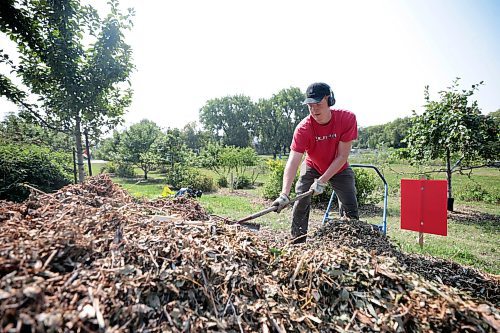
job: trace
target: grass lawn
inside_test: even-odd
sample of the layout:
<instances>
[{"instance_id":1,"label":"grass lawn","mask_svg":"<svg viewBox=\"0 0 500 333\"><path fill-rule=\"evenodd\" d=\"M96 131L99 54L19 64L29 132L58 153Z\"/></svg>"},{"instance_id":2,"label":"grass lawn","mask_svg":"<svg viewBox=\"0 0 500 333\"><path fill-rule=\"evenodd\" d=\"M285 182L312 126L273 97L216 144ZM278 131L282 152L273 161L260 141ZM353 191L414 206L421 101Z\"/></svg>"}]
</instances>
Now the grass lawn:
<instances>
[{"instance_id":1,"label":"grass lawn","mask_svg":"<svg viewBox=\"0 0 500 333\"><path fill-rule=\"evenodd\" d=\"M418 178L411 167L406 165L386 164L379 166L375 164L383 173L389 185L388 210L388 237L404 251L426 254L455 261L462 264L472 266L496 275L500 274L500 209L497 204L474 201L455 200L455 212L450 214L448 218L448 237L425 234L423 250L418 246L418 233L400 229L400 199L399 195L400 179L405 178ZM205 193L199 200L203 207L210 213L236 220L257 212L268 207L271 201L262 200L261 187L247 190L238 190L232 193L226 189L213 193ZM474 184L478 184L489 193L496 193L500 187L500 171L496 169L481 169L475 171L470 178L466 175L453 175L453 186L455 194L459 194ZM165 184L160 174L151 173L147 182L138 179L130 180L114 178L114 181L121 185L136 197L143 197L154 198L160 195ZM290 226L291 209L287 209L280 214L270 213L253 221L277 230L288 230ZM377 206L378 210L373 213L361 214L360 219L371 223L380 224L382 220L382 201ZM316 207L312 210L310 218L311 225L318 224L322 221L324 210ZM268 175L260 175L257 181L262 182L266 179ZM432 177L436 179L443 179L445 175L439 174ZM362 163L362 161L354 161L351 163Z\"/></svg>"}]
</instances>

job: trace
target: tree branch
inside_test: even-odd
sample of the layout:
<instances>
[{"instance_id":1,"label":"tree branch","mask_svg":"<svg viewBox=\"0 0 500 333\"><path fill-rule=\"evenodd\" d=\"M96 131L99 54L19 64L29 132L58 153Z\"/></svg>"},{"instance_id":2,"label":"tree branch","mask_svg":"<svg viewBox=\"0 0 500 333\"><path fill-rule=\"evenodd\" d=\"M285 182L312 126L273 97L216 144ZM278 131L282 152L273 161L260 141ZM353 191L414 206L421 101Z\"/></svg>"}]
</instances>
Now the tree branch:
<instances>
[{"instance_id":1,"label":"tree branch","mask_svg":"<svg viewBox=\"0 0 500 333\"><path fill-rule=\"evenodd\" d=\"M462 167L456 170L452 169L452 173L456 172L460 172L487 167L500 168L500 161L495 161L493 162L475 166ZM389 169L397 174L404 175L427 175L435 173L444 173L448 170L444 169L441 169L425 171L417 172L400 172L389 167Z\"/></svg>"}]
</instances>

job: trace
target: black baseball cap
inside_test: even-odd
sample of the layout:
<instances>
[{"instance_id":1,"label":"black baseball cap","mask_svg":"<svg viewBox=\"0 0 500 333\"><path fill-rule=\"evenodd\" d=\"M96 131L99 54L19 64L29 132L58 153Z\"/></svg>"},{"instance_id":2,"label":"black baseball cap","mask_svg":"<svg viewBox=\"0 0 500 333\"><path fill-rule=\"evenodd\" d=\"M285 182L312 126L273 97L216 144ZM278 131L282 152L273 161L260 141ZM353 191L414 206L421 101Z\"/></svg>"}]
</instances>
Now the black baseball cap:
<instances>
[{"instance_id":1,"label":"black baseball cap","mask_svg":"<svg viewBox=\"0 0 500 333\"><path fill-rule=\"evenodd\" d=\"M303 103L304 104L315 103L319 103L325 96L329 96L330 94L330 86L325 83L317 82L319 83L314 83L309 86L306 91L306 98Z\"/></svg>"}]
</instances>

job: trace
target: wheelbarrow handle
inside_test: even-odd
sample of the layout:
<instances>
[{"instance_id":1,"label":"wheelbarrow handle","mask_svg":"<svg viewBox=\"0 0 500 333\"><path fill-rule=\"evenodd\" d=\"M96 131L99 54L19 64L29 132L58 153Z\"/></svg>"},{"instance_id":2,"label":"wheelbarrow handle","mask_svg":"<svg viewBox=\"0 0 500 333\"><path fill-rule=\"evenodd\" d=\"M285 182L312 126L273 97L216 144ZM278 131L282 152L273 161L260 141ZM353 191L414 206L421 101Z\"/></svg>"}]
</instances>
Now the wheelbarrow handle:
<instances>
[{"instance_id":1,"label":"wheelbarrow handle","mask_svg":"<svg viewBox=\"0 0 500 333\"><path fill-rule=\"evenodd\" d=\"M268 213L276 211L278 208L278 206L272 206L268 208L237 221L237 223L240 223L255 219ZM305 197L309 196L314 192L313 190L309 190L309 191L303 193L291 199L287 205L292 203Z\"/></svg>"}]
</instances>

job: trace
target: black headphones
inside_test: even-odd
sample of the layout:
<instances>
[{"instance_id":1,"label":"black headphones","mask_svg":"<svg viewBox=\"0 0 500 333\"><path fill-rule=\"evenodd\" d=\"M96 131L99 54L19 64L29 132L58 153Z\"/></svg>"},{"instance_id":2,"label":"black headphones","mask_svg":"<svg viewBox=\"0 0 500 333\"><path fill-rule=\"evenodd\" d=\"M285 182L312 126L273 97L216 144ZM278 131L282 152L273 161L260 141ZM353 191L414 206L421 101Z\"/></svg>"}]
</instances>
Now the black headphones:
<instances>
[{"instance_id":1,"label":"black headphones","mask_svg":"<svg viewBox=\"0 0 500 333\"><path fill-rule=\"evenodd\" d=\"M328 103L328 106L332 106L334 105L336 101L335 102L334 94L330 87L329 86L330 95L329 95L327 103Z\"/></svg>"}]
</instances>

